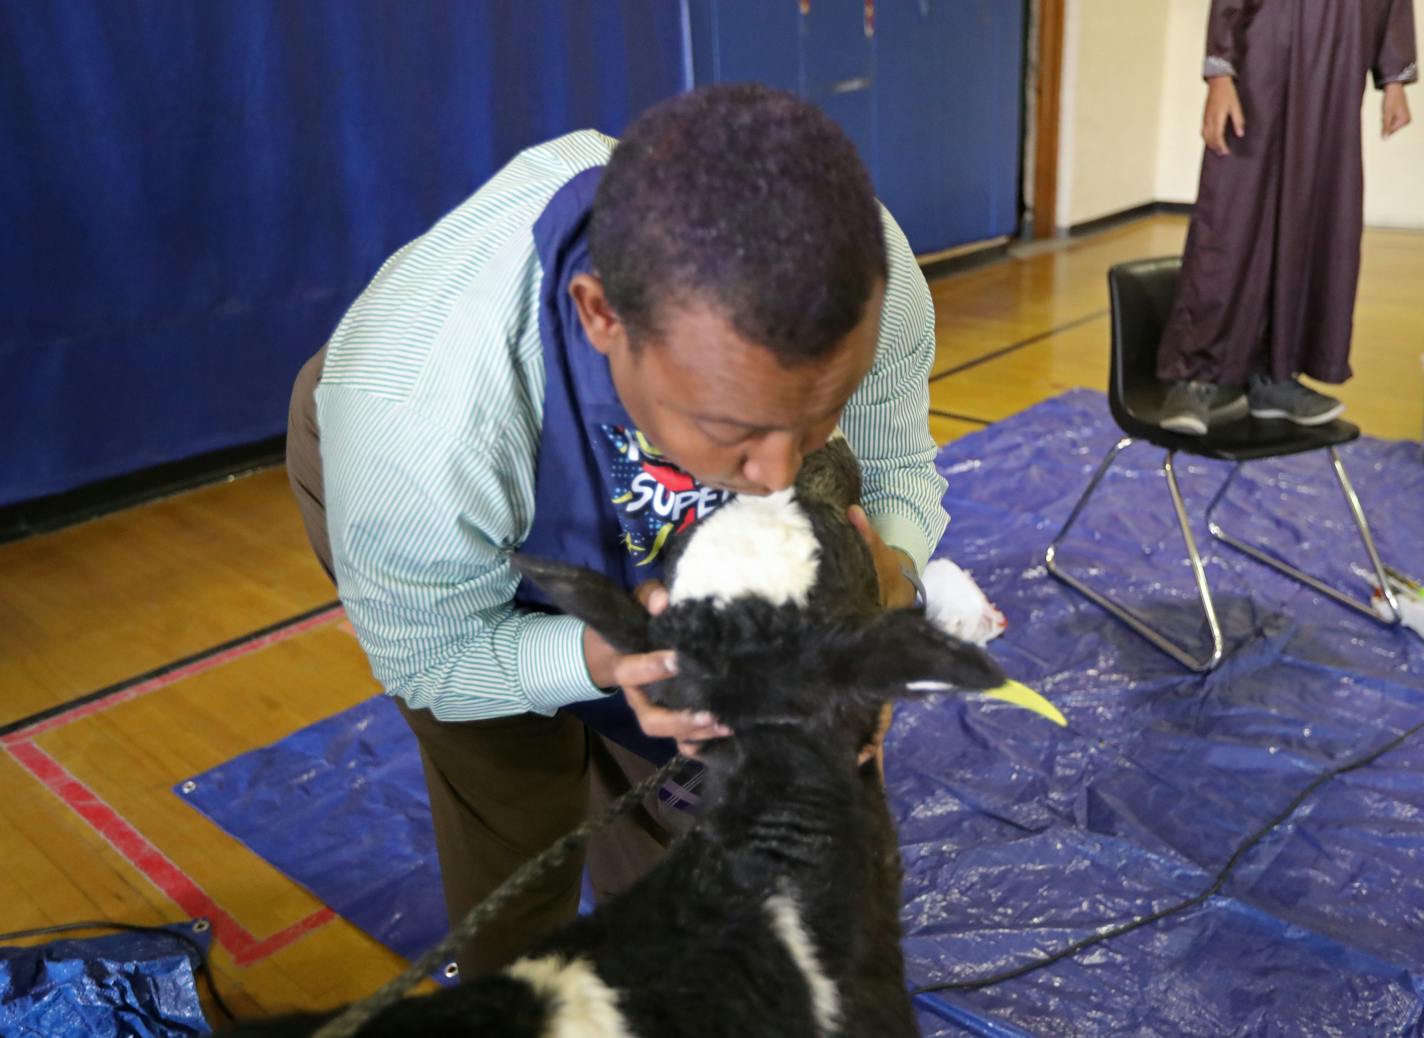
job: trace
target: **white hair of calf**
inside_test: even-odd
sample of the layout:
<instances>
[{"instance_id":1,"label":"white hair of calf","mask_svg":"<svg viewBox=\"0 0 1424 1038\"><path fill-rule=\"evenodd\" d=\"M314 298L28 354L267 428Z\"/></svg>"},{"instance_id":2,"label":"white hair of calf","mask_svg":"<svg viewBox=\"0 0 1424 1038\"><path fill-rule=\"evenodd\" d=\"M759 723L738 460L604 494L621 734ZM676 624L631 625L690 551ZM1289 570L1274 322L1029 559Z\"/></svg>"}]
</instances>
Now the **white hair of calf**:
<instances>
[{"instance_id":1,"label":"white hair of calf","mask_svg":"<svg viewBox=\"0 0 1424 1038\"><path fill-rule=\"evenodd\" d=\"M540 1038L635 1038L618 1006L618 994L605 984L586 960L550 956L519 960L504 971L508 976L526 982L550 1007L551 1016Z\"/></svg>"},{"instance_id":2,"label":"white hair of calf","mask_svg":"<svg viewBox=\"0 0 1424 1038\"><path fill-rule=\"evenodd\" d=\"M805 605L816 582L821 548L809 517L795 500L795 491L790 489L763 497L739 496L701 522L678 562L670 594L671 604L706 598L724 606L741 597L754 596L776 605Z\"/></svg>"},{"instance_id":3,"label":"white hair of calf","mask_svg":"<svg viewBox=\"0 0 1424 1038\"><path fill-rule=\"evenodd\" d=\"M840 997L837 987L826 975L820 964L815 946L803 923L800 910L792 896L784 890L766 900L765 905L773 930L795 963L806 983L810 994L813 1014L820 1033L824 1037L837 1034L841 1016Z\"/></svg>"}]
</instances>

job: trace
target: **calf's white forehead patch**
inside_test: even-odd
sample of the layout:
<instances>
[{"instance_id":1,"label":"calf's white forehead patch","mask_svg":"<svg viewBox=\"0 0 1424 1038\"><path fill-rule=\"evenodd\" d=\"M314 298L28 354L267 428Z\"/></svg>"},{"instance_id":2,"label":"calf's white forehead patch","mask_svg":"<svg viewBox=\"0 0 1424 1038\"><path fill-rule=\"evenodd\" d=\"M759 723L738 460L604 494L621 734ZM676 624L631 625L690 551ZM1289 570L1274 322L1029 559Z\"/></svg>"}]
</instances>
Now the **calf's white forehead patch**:
<instances>
[{"instance_id":1,"label":"calf's white forehead patch","mask_svg":"<svg viewBox=\"0 0 1424 1038\"><path fill-rule=\"evenodd\" d=\"M820 550L810 519L794 498L793 489L762 497L739 496L694 526L690 542L678 561L670 591L671 604L708 598L723 606L740 597L754 595L775 605L805 605L817 578Z\"/></svg>"}]
</instances>

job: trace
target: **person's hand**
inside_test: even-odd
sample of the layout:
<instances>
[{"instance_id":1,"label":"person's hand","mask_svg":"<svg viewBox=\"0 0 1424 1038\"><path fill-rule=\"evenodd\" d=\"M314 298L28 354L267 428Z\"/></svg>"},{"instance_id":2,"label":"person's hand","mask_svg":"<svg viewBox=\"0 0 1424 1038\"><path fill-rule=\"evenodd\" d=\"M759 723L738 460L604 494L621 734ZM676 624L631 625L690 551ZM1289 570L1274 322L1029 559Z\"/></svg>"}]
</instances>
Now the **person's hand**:
<instances>
[{"instance_id":1,"label":"person's hand","mask_svg":"<svg viewBox=\"0 0 1424 1038\"><path fill-rule=\"evenodd\" d=\"M853 505L848 511L848 520L865 541L875 562L880 589L881 605L887 608L907 608L915 604L916 588L905 575L904 568L914 563L904 553L885 544L860 505ZM860 752L858 763L862 765L871 759L875 760L883 783L884 773L883 742L891 724L893 705L887 702L882 708L875 731L870 741Z\"/></svg>"},{"instance_id":2,"label":"person's hand","mask_svg":"<svg viewBox=\"0 0 1424 1038\"><path fill-rule=\"evenodd\" d=\"M1411 123L1411 115L1403 84L1396 82L1387 84L1383 91L1382 114L1382 136L1385 140Z\"/></svg>"},{"instance_id":3,"label":"person's hand","mask_svg":"<svg viewBox=\"0 0 1424 1038\"><path fill-rule=\"evenodd\" d=\"M893 703L886 702L882 708L877 723L876 729L869 743L861 750L858 761L858 765L864 765L868 760L875 759L882 783L884 779L884 740L890 728L893 717Z\"/></svg>"},{"instance_id":4,"label":"person's hand","mask_svg":"<svg viewBox=\"0 0 1424 1038\"><path fill-rule=\"evenodd\" d=\"M667 678L676 673L675 653L665 650L642 654L621 654L590 627L586 627L584 634L584 654L590 676L594 684L602 688L620 686L644 733L653 738L672 738L677 740L679 753L695 758L702 742L731 735L731 731L706 712L675 711L656 706L648 698L642 687ZM648 581L634 590L636 598L653 616L661 613L668 606L668 595L660 581Z\"/></svg>"},{"instance_id":5,"label":"person's hand","mask_svg":"<svg viewBox=\"0 0 1424 1038\"><path fill-rule=\"evenodd\" d=\"M1226 130L1229 121L1239 139L1245 137L1245 123L1244 114L1233 78L1229 76L1218 76L1208 79L1209 87L1201 133L1208 149L1222 156L1230 155Z\"/></svg>"},{"instance_id":6,"label":"person's hand","mask_svg":"<svg viewBox=\"0 0 1424 1038\"><path fill-rule=\"evenodd\" d=\"M881 604L887 608L907 608L913 605L916 597L915 587L904 574L904 567L912 564L908 557L902 552L885 544L871 524L867 515L859 505L852 505L848 512L848 519L867 544L875 563L879 583Z\"/></svg>"}]
</instances>

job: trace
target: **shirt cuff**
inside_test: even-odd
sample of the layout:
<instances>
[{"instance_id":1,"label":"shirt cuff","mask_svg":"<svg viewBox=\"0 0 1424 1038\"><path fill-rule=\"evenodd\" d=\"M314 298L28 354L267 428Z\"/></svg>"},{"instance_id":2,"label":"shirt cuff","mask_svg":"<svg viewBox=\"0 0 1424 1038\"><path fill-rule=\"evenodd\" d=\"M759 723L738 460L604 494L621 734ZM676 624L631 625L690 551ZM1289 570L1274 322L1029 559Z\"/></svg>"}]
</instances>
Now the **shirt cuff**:
<instances>
[{"instance_id":1,"label":"shirt cuff","mask_svg":"<svg viewBox=\"0 0 1424 1038\"><path fill-rule=\"evenodd\" d=\"M1393 75L1376 75L1376 87L1381 90L1386 86L1392 83L1397 83L1408 85L1418 81L1418 68L1417 63L1411 63Z\"/></svg>"},{"instance_id":2,"label":"shirt cuff","mask_svg":"<svg viewBox=\"0 0 1424 1038\"><path fill-rule=\"evenodd\" d=\"M518 648L518 671L525 696L533 711L548 715L574 702L598 698L604 693L592 683L583 650L584 623L572 616L536 614L530 616L521 630Z\"/></svg>"},{"instance_id":3,"label":"shirt cuff","mask_svg":"<svg viewBox=\"0 0 1424 1038\"><path fill-rule=\"evenodd\" d=\"M1237 77L1237 72L1232 62L1219 56L1210 55L1205 58L1203 69L1203 77L1207 79L1224 76Z\"/></svg>"},{"instance_id":4,"label":"shirt cuff","mask_svg":"<svg viewBox=\"0 0 1424 1038\"><path fill-rule=\"evenodd\" d=\"M929 559L932 549L918 523L897 513L886 512L869 516L871 524L886 544L905 553L913 562L917 573L923 573Z\"/></svg>"}]
</instances>

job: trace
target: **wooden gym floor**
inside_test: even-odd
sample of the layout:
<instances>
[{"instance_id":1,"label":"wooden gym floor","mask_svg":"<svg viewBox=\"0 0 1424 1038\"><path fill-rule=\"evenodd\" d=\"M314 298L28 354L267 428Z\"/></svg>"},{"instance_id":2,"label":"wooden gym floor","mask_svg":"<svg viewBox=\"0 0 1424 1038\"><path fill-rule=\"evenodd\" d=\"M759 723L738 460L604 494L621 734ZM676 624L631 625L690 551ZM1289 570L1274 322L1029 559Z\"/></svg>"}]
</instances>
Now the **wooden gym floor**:
<instances>
[{"instance_id":1,"label":"wooden gym floor","mask_svg":"<svg viewBox=\"0 0 1424 1038\"><path fill-rule=\"evenodd\" d=\"M275 468L0 548L0 690L0 828L0 932L93 918L154 924L203 915L217 923L213 964L222 992L240 1016L327 1005L365 995L401 968L404 961L361 934L174 795L174 783L339 711L378 691L322 572L312 560L282 470ZM1106 270L1118 261L1181 251L1185 218L1156 217L940 279L934 285L939 349L932 388L933 435L944 443L1074 386L1103 387L1107 366ZM1356 377L1343 391L1350 417L1374 437L1418 439L1423 425L1420 357L1424 318L1418 271L1424 268L1424 232L1369 231L1366 236L1354 351ZM15 729L15 722L49 712L44 720ZM102 689L110 693L79 706L74 702Z\"/></svg>"}]
</instances>

